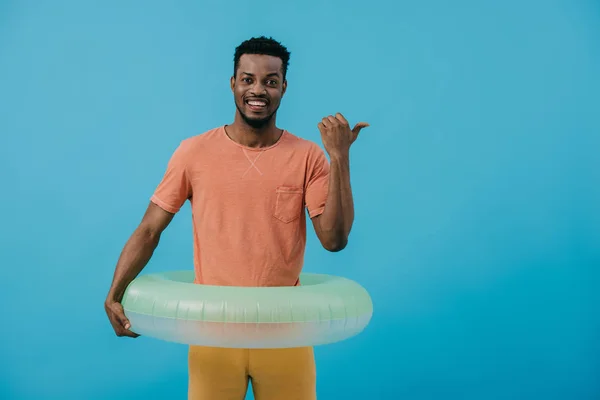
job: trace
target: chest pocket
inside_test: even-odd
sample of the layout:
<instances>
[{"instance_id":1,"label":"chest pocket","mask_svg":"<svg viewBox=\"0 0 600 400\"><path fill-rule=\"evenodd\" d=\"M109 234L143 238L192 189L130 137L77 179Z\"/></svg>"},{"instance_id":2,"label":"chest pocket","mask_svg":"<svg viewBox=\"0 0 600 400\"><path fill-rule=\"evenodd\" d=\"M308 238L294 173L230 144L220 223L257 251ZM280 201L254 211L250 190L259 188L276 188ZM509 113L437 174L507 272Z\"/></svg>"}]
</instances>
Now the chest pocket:
<instances>
[{"instance_id":1,"label":"chest pocket","mask_svg":"<svg viewBox=\"0 0 600 400\"><path fill-rule=\"evenodd\" d=\"M276 198L274 212L274 217L285 223L289 223L297 219L302 215L304 202L304 193L302 187L284 186L280 186L276 188Z\"/></svg>"}]
</instances>

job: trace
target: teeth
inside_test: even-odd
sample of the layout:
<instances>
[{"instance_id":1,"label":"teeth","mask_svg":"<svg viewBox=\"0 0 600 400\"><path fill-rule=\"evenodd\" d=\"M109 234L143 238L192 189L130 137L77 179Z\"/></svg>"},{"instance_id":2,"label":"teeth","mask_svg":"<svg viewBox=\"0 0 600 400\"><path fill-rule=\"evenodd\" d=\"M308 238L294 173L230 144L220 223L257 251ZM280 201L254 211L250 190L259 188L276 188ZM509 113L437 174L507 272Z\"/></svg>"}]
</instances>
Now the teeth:
<instances>
[{"instance_id":1,"label":"teeth","mask_svg":"<svg viewBox=\"0 0 600 400\"><path fill-rule=\"evenodd\" d=\"M255 106L266 106L266 103L258 101L249 101L248 104Z\"/></svg>"}]
</instances>

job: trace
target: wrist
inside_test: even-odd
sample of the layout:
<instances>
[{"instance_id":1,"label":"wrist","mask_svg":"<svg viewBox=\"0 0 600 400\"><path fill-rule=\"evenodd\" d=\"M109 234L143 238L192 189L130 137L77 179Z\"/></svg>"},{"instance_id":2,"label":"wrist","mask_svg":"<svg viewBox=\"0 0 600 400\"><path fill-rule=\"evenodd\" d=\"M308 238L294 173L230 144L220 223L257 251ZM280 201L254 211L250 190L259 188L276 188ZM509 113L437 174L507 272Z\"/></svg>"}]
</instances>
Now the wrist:
<instances>
[{"instance_id":1,"label":"wrist","mask_svg":"<svg viewBox=\"0 0 600 400\"><path fill-rule=\"evenodd\" d=\"M349 158L349 150L343 150L339 151L333 151L329 152L329 154L331 161L347 161Z\"/></svg>"},{"instance_id":2,"label":"wrist","mask_svg":"<svg viewBox=\"0 0 600 400\"><path fill-rule=\"evenodd\" d=\"M120 303L124 294L125 293L114 291L110 291L107 296L105 300L105 303Z\"/></svg>"}]
</instances>

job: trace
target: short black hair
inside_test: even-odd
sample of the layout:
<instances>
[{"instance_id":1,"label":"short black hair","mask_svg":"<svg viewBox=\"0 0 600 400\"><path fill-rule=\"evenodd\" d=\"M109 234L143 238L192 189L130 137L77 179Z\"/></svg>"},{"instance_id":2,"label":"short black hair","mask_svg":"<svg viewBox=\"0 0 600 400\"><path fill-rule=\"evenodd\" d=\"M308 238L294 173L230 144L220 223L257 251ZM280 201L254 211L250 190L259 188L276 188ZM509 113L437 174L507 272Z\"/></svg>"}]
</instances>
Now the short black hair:
<instances>
[{"instance_id":1,"label":"short black hair","mask_svg":"<svg viewBox=\"0 0 600 400\"><path fill-rule=\"evenodd\" d=\"M235 50L234 59L234 77L236 76L240 57L244 54L256 54L274 56L280 58L282 61L282 70L284 80L286 77L290 56L288 49L279 42L270 37L261 36L259 37L254 37L241 43Z\"/></svg>"}]
</instances>

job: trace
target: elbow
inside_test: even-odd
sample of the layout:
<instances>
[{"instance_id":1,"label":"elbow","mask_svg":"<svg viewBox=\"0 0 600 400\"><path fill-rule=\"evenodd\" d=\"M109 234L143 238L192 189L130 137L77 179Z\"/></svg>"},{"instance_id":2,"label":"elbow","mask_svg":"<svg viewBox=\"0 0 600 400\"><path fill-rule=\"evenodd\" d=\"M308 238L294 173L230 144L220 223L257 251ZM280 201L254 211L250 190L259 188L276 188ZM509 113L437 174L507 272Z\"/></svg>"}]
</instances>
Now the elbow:
<instances>
[{"instance_id":1,"label":"elbow","mask_svg":"<svg viewBox=\"0 0 600 400\"><path fill-rule=\"evenodd\" d=\"M327 251L332 252L339 252L345 249L348 243L348 239L345 237L337 237L339 238L334 238L325 242L322 243L323 246Z\"/></svg>"},{"instance_id":2,"label":"elbow","mask_svg":"<svg viewBox=\"0 0 600 400\"><path fill-rule=\"evenodd\" d=\"M143 243L156 247L160 240L161 235L161 231L148 226L141 225L136 232L138 237Z\"/></svg>"}]
</instances>

